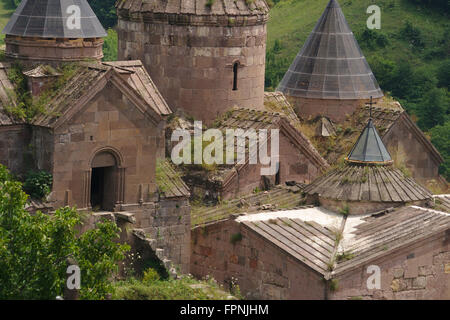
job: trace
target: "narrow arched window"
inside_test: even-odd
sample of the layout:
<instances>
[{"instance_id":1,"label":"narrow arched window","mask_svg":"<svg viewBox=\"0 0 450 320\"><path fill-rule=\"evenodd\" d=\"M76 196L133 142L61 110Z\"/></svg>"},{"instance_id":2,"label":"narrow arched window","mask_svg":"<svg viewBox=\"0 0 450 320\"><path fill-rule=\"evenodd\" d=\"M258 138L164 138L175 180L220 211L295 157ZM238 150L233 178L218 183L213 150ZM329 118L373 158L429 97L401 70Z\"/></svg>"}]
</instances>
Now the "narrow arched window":
<instances>
[{"instance_id":1,"label":"narrow arched window","mask_svg":"<svg viewBox=\"0 0 450 320\"><path fill-rule=\"evenodd\" d=\"M237 83L238 77L238 67L239 65L237 61L235 64L234 62L233 69L233 91L239 90L238 89Z\"/></svg>"}]
</instances>

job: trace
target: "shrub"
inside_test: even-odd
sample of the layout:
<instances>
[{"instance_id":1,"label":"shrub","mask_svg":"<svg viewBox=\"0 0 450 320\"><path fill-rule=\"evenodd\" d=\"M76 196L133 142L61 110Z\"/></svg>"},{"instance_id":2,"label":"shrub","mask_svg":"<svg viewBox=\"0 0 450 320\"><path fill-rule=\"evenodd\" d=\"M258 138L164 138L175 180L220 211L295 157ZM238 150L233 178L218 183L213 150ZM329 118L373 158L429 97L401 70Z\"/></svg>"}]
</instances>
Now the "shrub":
<instances>
[{"instance_id":1,"label":"shrub","mask_svg":"<svg viewBox=\"0 0 450 320\"><path fill-rule=\"evenodd\" d=\"M145 284L149 284L154 282L160 280L160 277L158 273L155 269L152 268L148 268L144 273L142 282Z\"/></svg>"},{"instance_id":2,"label":"shrub","mask_svg":"<svg viewBox=\"0 0 450 320\"><path fill-rule=\"evenodd\" d=\"M47 196L51 192L52 184L53 179L51 174L45 171L41 170L42 171L30 171L27 173L23 187L25 192L35 199L41 199Z\"/></svg>"}]
</instances>

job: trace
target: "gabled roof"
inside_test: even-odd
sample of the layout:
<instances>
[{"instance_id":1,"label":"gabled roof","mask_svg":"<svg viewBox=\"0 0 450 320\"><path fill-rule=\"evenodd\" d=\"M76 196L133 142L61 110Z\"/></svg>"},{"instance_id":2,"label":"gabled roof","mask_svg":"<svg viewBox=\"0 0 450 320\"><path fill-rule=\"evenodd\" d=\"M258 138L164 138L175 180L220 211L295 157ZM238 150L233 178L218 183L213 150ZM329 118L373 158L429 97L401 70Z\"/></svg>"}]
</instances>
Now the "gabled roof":
<instances>
[{"instance_id":1,"label":"gabled roof","mask_svg":"<svg viewBox=\"0 0 450 320\"><path fill-rule=\"evenodd\" d=\"M297 186L278 186L268 191L253 193L234 199L229 200L225 203L212 206L197 206L193 205L191 208L191 224L193 228L215 223L229 219L232 215L239 214L244 212L248 213L261 211L263 207L269 209L291 209L303 207L304 197L302 197L302 187Z\"/></svg>"},{"instance_id":2,"label":"gabled roof","mask_svg":"<svg viewBox=\"0 0 450 320\"><path fill-rule=\"evenodd\" d=\"M27 37L54 38L98 38L107 36L106 32L86 0L22 0L6 26L2 32L7 35ZM71 18L75 12L70 6L75 6L80 9L80 28L70 26Z\"/></svg>"},{"instance_id":3,"label":"gabled roof","mask_svg":"<svg viewBox=\"0 0 450 320\"><path fill-rule=\"evenodd\" d=\"M345 272L366 263L370 259L374 259L388 254L394 250L399 249L412 243L423 243L426 238L450 229L450 214L430 209L414 206L409 206L397 210L379 214L380 215L368 215L361 217L348 216L343 233L343 240L340 245L338 256L345 251L351 258L347 260L338 261L336 268L333 272L333 275Z\"/></svg>"},{"instance_id":4,"label":"gabled roof","mask_svg":"<svg viewBox=\"0 0 450 320\"><path fill-rule=\"evenodd\" d=\"M370 118L366 126L362 132L354 146L346 159L351 162L366 163L387 163L392 162L392 159L380 137L373 123L373 120Z\"/></svg>"},{"instance_id":5,"label":"gabled roof","mask_svg":"<svg viewBox=\"0 0 450 320\"><path fill-rule=\"evenodd\" d=\"M182 197L186 198L190 196L190 192L188 188L182 179L180 175L172 165L169 160L160 160L157 162L156 173L156 181L158 189L161 195L165 198L177 198Z\"/></svg>"},{"instance_id":6,"label":"gabled roof","mask_svg":"<svg viewBox=\"0 0 450 320\"><path fill-rule=\"evenodd\" d=\"M419 244L431 237L444 233L450 229L450 214L416 206L408 206L396 210L390 209L372 214L349 216L334 213L319 207L270 212L261 212L239 216L236 221L261 237L268 243L274 246L328 279L367 264L374 260L414 243Z\"/></svg>"},{"instance_id":7,"label":"gabled roof","mask_svg":"<svg viewBox=\"0 0 450 320\"><path fill-rule=\"evenodd\" d=\"M331 99L367 99L371 97L378 98L384 96L351 30L337 1L331 0L299 53L289 68L277 89L289 96L308 98Z\"/></svg>"},{"instance_id":8,"label":"gabled roof","mask_svg":"<svg viewBox=\"0 0 450 320\"><path fill-rule=\"evenodd\" d=\"M251 129L259 130L262 129L273 129L278 128L282 132L298 147L304 152L317 167L323 169L328 167L327 163L320 155L306 136L301 131L297 130L285 116L279 113L270 112L246 109L244 108L234 108L219 120L217 127L222 130L229 128L240 128L244 130Z\"/></svg>"},{"instance_id":9,"label":"gabled roof","mask_svg":"<svg viewBox=\"0 0 450 320\"><path fill-rule=\"evenodd\" d=\"M98 92L105 86L108 81L112 81L116 87L127 95L130 100L139 108L141 112L146 113L157 122L164 115L170 114L170 110L153 83L142 65L135 61L128 67L125 63L122 67L119 62L115 64L103 63L82 63L78 65L78 69L72 77L67 80L51 99L46 108L45 114L40 114L33 119L32 124L39 126L52 127L57 126L75 114L77 106L83 106Z\"/></svg>"},{"instance_id":10,"label":"gabled roof","mask_svg":"<svg viewBox=\"0 0 450 320\"><path fill-rule=\"evenodd\" d=\"M127 74L126 78L129 85L135 89L155 111L162 115L168 115L173 113L164 99L140 60L134 60L132 61L125 61L103 62L103 65L115 67L118 72L122 74Z\"/></svg>"}]
</instances>

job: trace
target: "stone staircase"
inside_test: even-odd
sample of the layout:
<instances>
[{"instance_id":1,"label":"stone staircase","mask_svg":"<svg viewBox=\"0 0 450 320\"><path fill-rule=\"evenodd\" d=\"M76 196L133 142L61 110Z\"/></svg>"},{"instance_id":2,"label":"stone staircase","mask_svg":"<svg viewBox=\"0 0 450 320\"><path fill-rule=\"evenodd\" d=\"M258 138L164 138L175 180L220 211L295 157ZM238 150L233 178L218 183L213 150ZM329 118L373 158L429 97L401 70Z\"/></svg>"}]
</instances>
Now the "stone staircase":
<instances>
[{"instance_id":1,"label":"stone staircase","mask_svg":"<svg viewBox=\"0 0 450 320\"><path fill-rule=\"evenodd\" d=\"M137 229L137 228L132 230L133 235L142 241L148 244L148 245L162 263L170 276L175 279L180 278L175 267L171 260L166 256L164 248L158 248L158 241L149 237L150 231L151 228Z\"/></svg>"}]
</instances>

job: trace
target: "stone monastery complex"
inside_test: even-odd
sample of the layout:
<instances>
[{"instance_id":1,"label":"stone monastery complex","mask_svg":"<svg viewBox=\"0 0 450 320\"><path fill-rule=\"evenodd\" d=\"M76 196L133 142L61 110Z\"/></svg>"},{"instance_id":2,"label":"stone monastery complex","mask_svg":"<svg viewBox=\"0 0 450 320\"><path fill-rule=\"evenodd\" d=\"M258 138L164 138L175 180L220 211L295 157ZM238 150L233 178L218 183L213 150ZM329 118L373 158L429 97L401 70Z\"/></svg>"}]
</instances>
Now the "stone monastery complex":
<instances>
[{"instance_id":1,"label":"stone monastery complex","mask_svg":"<svg viewBox=\"0 0 450 320\"><path fill-rule=\"evenodd\" d=\"M265 0L246 1L242 0L117 0L119 61L103 62L102 44L106 33L86 0L76 1L81 9L81 28L67 28L66 0L23 0L5 28L6 58L0 65L0 162L19 177L29 170L45 170L53 175L53 190L45 200L31 199L27 209L31 212L38 210L50 213L61 206L71 206L89 214L84 228L91 228L103 218L113 219L122 229L121 241L126 241L146 259L156 259L174 278L190 273L199 279L209 276L227 286L236 278L245 299L450 299L450 197L447 182L437 173L443 158L398 102L384 96L336 0L331 0L275 92L264 92L266 37L269 8ZM231 165L174 165L170 158L172 148L171 133L179 128L194 132L194 119L203 121L203 129L279 129L279 151L276 175L261 175L261 165L247 162ZM34 102L46 96L44 108L27 117L10 112L21 102L13 93L17 85L8 75L18 64ZM374 265L380 273L378 286L367 285ZM430 187L442 189L442 194L432 194Z\"/></svg>"}]
</instances>

